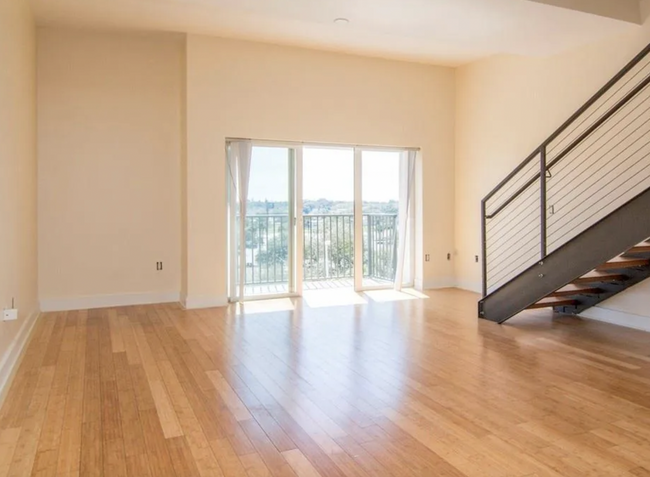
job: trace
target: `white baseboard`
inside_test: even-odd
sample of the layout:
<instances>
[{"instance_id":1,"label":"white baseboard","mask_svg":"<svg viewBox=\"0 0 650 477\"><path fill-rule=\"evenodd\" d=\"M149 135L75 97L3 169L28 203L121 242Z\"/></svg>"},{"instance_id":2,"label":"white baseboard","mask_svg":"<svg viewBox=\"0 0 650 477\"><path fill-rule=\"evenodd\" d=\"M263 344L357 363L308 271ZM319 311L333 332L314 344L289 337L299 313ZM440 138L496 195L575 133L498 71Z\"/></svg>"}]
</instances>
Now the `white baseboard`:
<instances>
[{"instance_id":1,"label":"white baseboard","mask_svg":"<svg viewBox=\"0 0 650 477\"><path fill-rule=\"evenodd\" d=\"M598 307L593 307L580 314L581 317L635 329L650 332L650 317L639 315Z\"/></svg>"},{"instance_id":2,"label":"white baseboard","mask_svg":"<svg viewBox=\"0 0 650 477\"><path fill-rule=\"evenodd\" d=\"M3 402L11 383L13 377L17 369L36 322L40 314L40 311L34 311L26 318L13 342L12 342L4 355L0 357L0 407Z\"/></svg>"},{"instance_id":3,"label":"white baseboard","mask_svg":"<svg viewBox=\"0 0 650 477\"><path fill-rule=\"evenodd\" d=\"M227 296L194 295L185 296L181 302L185 309L197 309L208 308L223 307L228 305L228 300Z\"/></svg>"},{"instance_id":4,"label":"white baseboard","mask_svg":"<svg viewBox=\"0 0 650 477\"><path fill-rule=\"evenodd\" d=\"M452 277L443 277L445 278L434 279L430 279L416 282L416 288L420 290L445 289L443 288L454 288L456 285L456 280Z\"/></svg>"},{"instance_id":5,"label":"white baseboard","mask_svg":"<svg viewBox=\"0 0 650 477\"><path fill-rule=\"evenodd\" d=\"M477 293L482 293L482 282L476 282L464 280L458 280L456 283L456 287L460 289Z\"/></svg>"},{"instance_id":6,"label":"white baseboard","mask_svg":"<svg viewBox=\"0 0 650 477\"><path fill-rule=\"evenodd\" d=\"M69 298L45 298L40 300L40 307L43 312L79 310L120 306L144 305L149 304L180 302L180 292L167 292L157 293L153 293L139 293L112 295L106 295L84 296Z\"/></svg>"}]
</instances>

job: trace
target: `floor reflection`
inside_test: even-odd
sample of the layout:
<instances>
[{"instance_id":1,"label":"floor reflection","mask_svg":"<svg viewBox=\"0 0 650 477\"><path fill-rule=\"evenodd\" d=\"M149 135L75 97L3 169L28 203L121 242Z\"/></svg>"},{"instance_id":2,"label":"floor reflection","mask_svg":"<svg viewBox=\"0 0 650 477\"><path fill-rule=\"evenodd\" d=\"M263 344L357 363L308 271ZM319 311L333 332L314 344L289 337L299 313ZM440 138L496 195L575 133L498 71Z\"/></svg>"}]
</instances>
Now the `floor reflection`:
<instances>
[{"instance_id":1,"label":"floor reflection","mask_svg":"<svg viewBox=\"0 0 650 477\"><path fill-rule=\"evenodd\" d=\"M303 295L303 299L307 306L311 308L316 308L340 306L366 304L367 300L360 294L351 289L325 289L323 290L314 290L304 291Z\"/></svg>"},{"instance_id":2,"label":"floor reflection","mask_svg":"<svg viewBox=\"0 0 650 477\"><path fill-rule=\"evenodd\" d=\"M401 291L391 289L389 290L373 290L364 292L371 300L382 303L386 302L425 299L429 297L414 289L405 289Z\"/></svg>"},{"instance_id":3,"label":"floor reflection","mask_svg":"<svg viewBox=\"0 0 650 477\"><path fill-rule=\"evenodd\" d=\"M235 310L237 315L247 314L246 315L252 314L269 313L284 311L293 311L295 308L293 301L289 298L283 298L279 299L275 299L252 301L247 301L243 303L238 303L234 304Z\"/></svg>"}]
</instances>

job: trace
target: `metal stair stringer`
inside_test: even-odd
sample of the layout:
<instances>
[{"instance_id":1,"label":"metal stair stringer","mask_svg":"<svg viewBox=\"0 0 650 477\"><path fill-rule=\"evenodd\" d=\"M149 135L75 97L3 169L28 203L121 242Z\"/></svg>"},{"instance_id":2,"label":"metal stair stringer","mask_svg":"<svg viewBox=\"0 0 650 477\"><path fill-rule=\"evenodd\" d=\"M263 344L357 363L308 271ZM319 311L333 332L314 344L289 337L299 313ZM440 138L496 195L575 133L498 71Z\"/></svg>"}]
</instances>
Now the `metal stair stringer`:
<instances>
[{"instance_id":1,"label":"metal stair stringer","mask_svg":"<svg viewBox=\"0 0 650 477\"><path fill-rule=\"evenodd\" d=\"M501 323L533 305L545 297L591 271L614 257L622 254L650 236L650 187L613 212L551 253L542 261L530 267L479 301L479 317Z\"/></svg>"}]
</instances>

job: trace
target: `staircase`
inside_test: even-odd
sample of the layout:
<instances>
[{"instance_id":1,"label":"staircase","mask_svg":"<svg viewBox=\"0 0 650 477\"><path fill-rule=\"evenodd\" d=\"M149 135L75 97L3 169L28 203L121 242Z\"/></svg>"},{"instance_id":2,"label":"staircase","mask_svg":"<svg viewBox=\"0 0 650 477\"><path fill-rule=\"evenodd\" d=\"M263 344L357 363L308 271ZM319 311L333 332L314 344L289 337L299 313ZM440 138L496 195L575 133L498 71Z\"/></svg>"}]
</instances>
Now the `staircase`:
<instances>
[{"instance_id":1,"label":"staircase","mask_svg":"<svg viewBox=\"0 0 650 477\"><path fill-rule=\"evenodd\" d=\"M604 263L591 272L577 278L567 285L551 293L542 299L528 307L528 309L547 308L553 308L556 312L574 314L578 314L591 307L650 277L650 242L646 241L632 248L622 255Z\"/></svg>"},{"instance_id":2,"label":"staircase","mask_svg":"<svg viewBox=\"0 0 650 477\"><path fill-rule=\"evenodd\" d=\"M578 314L650 277L650 44L629 63L485 197L481 203L483 251L483 296L479 303L479 317L501 323L527 309L550 308L559 313Z\"/></svg>"}]
</instances>

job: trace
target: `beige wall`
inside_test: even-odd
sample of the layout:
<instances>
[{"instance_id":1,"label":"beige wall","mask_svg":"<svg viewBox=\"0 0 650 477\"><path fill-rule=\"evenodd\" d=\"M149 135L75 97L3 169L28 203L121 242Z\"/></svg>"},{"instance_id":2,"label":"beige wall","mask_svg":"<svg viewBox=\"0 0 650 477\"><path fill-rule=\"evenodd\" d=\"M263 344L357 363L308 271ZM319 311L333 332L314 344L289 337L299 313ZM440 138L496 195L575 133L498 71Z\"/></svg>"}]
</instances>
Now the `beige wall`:
<instances>
[{"instance_id":1,"label":"beige wall","mask_svg":"<svg viewBox=\"0 0 650 477\"><path fill-rule=\"evenodd\" d=\"M178 294L181 281L181 137L184 47L183 38L158 34L117 34L38 29L39 236L40 296L44 308L65 307L66 300L105 295ZM156 271L156 261L164 261L164 271Z\"/></svg>"},{"instance_id":2,"label":"beige wall","mask_svg":"<svg viewBox=\"0 0 650 477\"><path fill-rule=\"evenodd\" d=\"M422 147L422 160L419 178L423 184L422 231L422 251L431 255L431 261L420 267L420 278L429 286L451 283L453 279L453 265L445 259L453 247L454 73L453 69L373 59L292 48L190 35L187 48L187 109L188 141L187 186L188 294L190 302L200 303L221 301L226 295L226 243L225 138L232 137L297 141L373 145L413 146Z\"/></svg>"},{"instance_id":3,"label":"beige wall","mask_svg":"<svg viewBox=\"0 0 650 477\"><path fill-rule=\"evenodd\" d=\"M491 58L457 69L456 167L456 273L459 283L466 288L479 289L481 273L480 266L473 261L473 256L480 253L480 200L552 132L650 41L650 24L646 24L637 34L608 41L549 58L526 58L507 56ZM650 317L650 284L643 285L610 301L602 306L621 311L628 310Z\"/></svg>"},{"instance_id":4,"label":"beige wall","mask_svg":"<svg viewBox=\"0 0 650 477\"><path fill-rule=\"evenodd\" d=\"M66 299L84 296L183 292L193 305L220 303L226 296L226 243L225 138L244 137L275 140L422 147L418 178L421 199L418 252L431 255L431 262L418 264L418 283L430 288L456 282L466 288L479 289L481 271L473 256L480 254L479 202L484 195L643 46L650 37L648 25L634 35L549 58L498 57L453 69L192 35L186 39L163 35L140 35L41 30L39 36L40 258L41 299ZM647 309L643 298L650 285L609 302L619 310ZM164 260L166 270L157 273L153 264ZM455 263L445 260L455 243Z\"/></svg>"},{"instance_id":5,"label":"beige wall","mask_svg":"<svg viewBox=\"0 0 650 477\"><path fill-rule=\"evenodd\" d=\"M445 259L453 247L453 208L454 108L454 73L452 69L197 36L184 39L159 35L139 35L39 29L39 207L40 295L42 302L64 306L77 298L105 295L182 292L194 305L220 303L226 296L226 220L225 137L421 147L422 238L420 250L431 255L431 262L419 266L419 278L429 287L453 283L453 265ZM163 259L166 271L156 273L154 263Z\"/></svg>"},{"instance_id":6,"label":"beige wall","mask_svg":"<svg viewBox=\"0 0 650 477\"><path fill-rule=\"evenodd\" d=\"M36 200L36 159L35 136L36 131L35 84L35 39L34 24L26 0L0 0L0 231L0 308L11 307L12 297L20 311L18 322L0 322L0 392L3 384L2 368L4 359L14 359L9 354L11 345L18 339L19 333L26 320L38 311L37 291Z\"/></svg>"}]
</instances>

